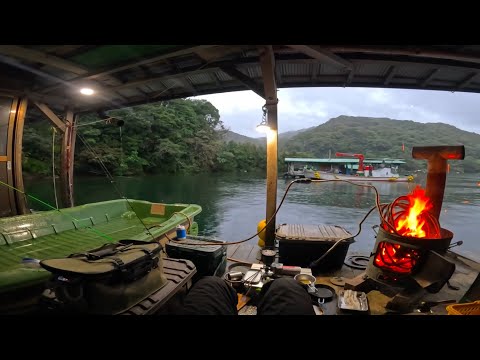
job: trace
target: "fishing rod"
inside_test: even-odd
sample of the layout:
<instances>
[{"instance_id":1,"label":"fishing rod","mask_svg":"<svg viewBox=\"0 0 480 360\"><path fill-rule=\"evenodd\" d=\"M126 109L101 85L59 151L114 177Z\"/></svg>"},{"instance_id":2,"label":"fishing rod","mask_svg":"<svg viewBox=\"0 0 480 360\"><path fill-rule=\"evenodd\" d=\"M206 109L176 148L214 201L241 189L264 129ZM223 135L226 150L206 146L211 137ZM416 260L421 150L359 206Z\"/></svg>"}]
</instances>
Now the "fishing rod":
<instances>
[{"instance_id":1,"label":"fishing rod","mask_svg":"<svg viewBox=\"0 0 480 360\"><path fill-rule=\"evenodd\" d=\"M83 137L77 131L77 135L88 150L92 152L92 153L99 163L102 169L110 181L114 189L120 197L124 199L132 210L135 215L143 226L148 234L155 240L155 238L149 229L136 212L129 200L120 191L116 185L113 177L101 159L91 146L87 143ZM44 201L30 194L4 182L0 180L0 184L5 186L10 189L16 191L33 200L43 205L52 210L58 211L61 214L66 216L74 221L80 221L69 214L62 211L58 207L55 207ZM100 236L110 241L113 241L113 238L102 232L90 226L85 227L91 230ZM52 152L54 150L55 131L53 134L53 145ZM55 191L54 189L56 198L56 188ZM54 160L53 156L52 158L53 162ZM55 175L53 172L53 176ZM53 171L54 173L54 166Z\"/></svg>"},{"instance_id":2,"label":"fishing rod","mask_svg":"<svg viewBox=\"0 0 480 360\"><path fill-rule=\"evenodd\" d=\"M108 169L103 162L99 156L91 146L87 142L77 130L77 136L82 142L87 149L93 154L95 158L99 163L102 169L109 180L112 186L119 197L124 199L127 203L146 231L152 238L154 241L156 240L154 236L150 231L150 230L143 221L137 213L128 198L124 196L117 186L115 180Z\"/></svg>"}]
</instances>

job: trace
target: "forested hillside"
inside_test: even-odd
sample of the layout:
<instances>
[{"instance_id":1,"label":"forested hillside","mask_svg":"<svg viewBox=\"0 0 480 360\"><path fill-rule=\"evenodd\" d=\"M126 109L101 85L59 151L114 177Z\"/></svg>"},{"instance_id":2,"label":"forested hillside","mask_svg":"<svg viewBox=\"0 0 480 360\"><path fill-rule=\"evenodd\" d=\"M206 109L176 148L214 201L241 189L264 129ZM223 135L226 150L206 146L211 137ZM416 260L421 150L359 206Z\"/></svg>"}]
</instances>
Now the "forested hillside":
<instances>
[{"instance_id":1,"label":"forested hillside","mask_svg":"<svg viewBox=\"0 0 480 360\"><path fill-rule=\"evenodd\" d=\"M78 137L76 143L75 174L100 174L101 170L97 159L82 142L81 137L91 146L112 173L116 175L132 175L163 172L170 173L184 172L189 173L207 172L264 170L266 161L265 142L262 138L254 139L228 131L224 127L217 109L207 100L175 100L111 111L107 115L124 121L124 125L120 127L114 122L107 123L94 114L82 115L78 123ZM279 174L285 170L284 157L327 157L330 151L333 157L336 152L350 152L361 153L370 158L379 157L404 158L408 163L401 168L408 171L426 168L426 162L411 159L412 146L465 144L467 156L464 161L451 161L452 170L464 172L480 172L480 135L461 130L453 126L441 123L425 123L376 118L340 116L316 127L279 135ZM25 173L51 176L52 152L52 127L47 119L27 119L24 132L23 165ZM55 154L58 174L60 149L59 134L56 134Z\"/></svg>"},{"instance_id":2,"label":"forested hillside","mask_svg":"<svg viewBox=\"0 0 480 360\"><path fill-rule=\"evenodd\" d=\"M419 123L412 121L362 117L340 116L329 120L325 123L294 136L281 145L281 152L292 156L297 156L328 157L330 149L333 157L336 152L348 152L361 153L370 158L381 157L404 158L408 163L401 167L406 170L425 169L426 161L412 160L411 151L413 146L442 145L448 145L465 144L466 158L462 161L451 161L452 168L458 171L473 172L480 171L480 134L464 131L453 126L442 123ZM402 150L402 144L405 144L405 151Z\"/></svg>"},{"instance_id":3,"label":"forested hillside","mask_svg":"<svg viewBox=\"0 0 480 360\"><path fill-rule=\"evenodd\" d=\"M108 116L123 120L124 124L121 128L114 122L101 121L97 114L82 115L77 126L78 135L75 152L75 170L77 174L91 174L102 173L96 156L81 142L82 138L88 143L109 170L116 175L128 175L164 172L170 173L183 172L187 173L261 169L265 167L265 150L250 143L224 142L226 132L217 109L207 100L173 100L173 101L144 105L131 108L109 111ZM41 175L50 175L52 159L52 126L45 118L26 121L23 144L23 166L26 173ZM58 134L55 149L57 168L59 164L60 143Z\"/></svg>"}]
</instances>

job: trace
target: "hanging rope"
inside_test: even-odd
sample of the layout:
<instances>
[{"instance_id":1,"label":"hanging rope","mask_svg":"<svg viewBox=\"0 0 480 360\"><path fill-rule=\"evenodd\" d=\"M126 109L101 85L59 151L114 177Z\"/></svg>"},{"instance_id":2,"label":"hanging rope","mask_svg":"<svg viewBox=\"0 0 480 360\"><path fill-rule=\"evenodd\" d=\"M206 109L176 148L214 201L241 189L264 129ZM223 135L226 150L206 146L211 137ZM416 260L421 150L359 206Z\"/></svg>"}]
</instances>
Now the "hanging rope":
<instances>
[{"instance_id":1,"label":"hanging rope","mask_svg":"<svg viewBox=\"0 0 480 360\"><path fill-rule=\"evenodd\" d=\"M57 194L56 185L55 164L55 136L57 131L54 126L53 128L52 126L52 176L53 186L55 201L56 209L59 209Z\"/></svg>"},{"instance_id":2,"label":"hanging rope","mask_svg":"<svg viewBox=\"0 0 480 360\"><path fill-rule=\"evenodd\" d=\"M123 198L127 203L146 231L148 235L150 235L154 241L156 240L154 236L150 231L150 230L146 225L142 219L137 213L127 197L123 195L117 186L113 177L108 169L94 149L87 142L80 133L81 132L77 131L77 136L81 141L86 148L92 153L94 157L98 162L100 166L109 180L113 188L120 198Z\"/></svg>"}]
</instances>

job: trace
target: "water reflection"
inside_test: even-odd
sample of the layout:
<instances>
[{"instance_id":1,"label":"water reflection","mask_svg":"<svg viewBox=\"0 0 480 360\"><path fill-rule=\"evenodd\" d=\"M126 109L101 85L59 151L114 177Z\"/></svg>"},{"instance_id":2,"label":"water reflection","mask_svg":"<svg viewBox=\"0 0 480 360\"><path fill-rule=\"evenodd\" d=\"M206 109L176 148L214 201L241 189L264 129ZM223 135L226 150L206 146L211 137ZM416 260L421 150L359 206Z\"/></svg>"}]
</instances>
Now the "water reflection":
<instances>
[{"instance_id":1,"label":"water reflection","mask_svg":"<svg viewBox=\"0 0 480 360\"><path fill-rule=\"evenodd\" d=\"M180 202L200 204L204 210L196 219L199 223L201 234L215 236L231 241L241 240L255 233L258 222L265 217L265 199L266 183L264 174L233 174L161 175L138 177L125 177L116 179L121 193L131 198L170 203ZM375 203L375 194L373 189L360 187L345 183L312 183L293 185L277 218L277 224L286 223L321 223L343 226L351 232L356 234L358 223ZM477 235L480 216L480 187L476 185L479 180L477 176L452 174L448 176L444 203L440 219L441 226L454 232L454 241L463 240L464 244L455 250L480 260L480 240ZM107 179L100 177L88 178L76 177L75 182L75 200L77 204L120 198ZM373 247L375 238L372 226L379 223L379 216L374 212L364 224L362 233L349 248L368 254ZM376 182L372 184L378 189L382 202L391 202L397 197L408 193L417 185L412 183L402 183ZM32 181L26 179L27 191L54 205L51 180ZM278 180L278 203L290 181ZM33 209L41 209L39 204L29 204ZM420 185L425 186L425 182L421 178Z\"/></svg>"}]
</instances>

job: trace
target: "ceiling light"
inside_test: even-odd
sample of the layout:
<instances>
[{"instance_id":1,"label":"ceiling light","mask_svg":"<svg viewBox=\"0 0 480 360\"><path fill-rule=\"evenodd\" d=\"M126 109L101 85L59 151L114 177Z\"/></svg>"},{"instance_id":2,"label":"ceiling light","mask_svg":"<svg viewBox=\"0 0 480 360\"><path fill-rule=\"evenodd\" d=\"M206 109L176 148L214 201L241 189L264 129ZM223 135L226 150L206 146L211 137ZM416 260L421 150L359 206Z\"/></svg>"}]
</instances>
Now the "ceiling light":
<instances>
[{"instance_id":1,"label":"ceiling light","mask_svg":"<svg viewBox=\"0 0 480 360\"><path fill-rule=\"evenodd\" d=\"M94 94L94 90L90 88L82 88L80 91L81 94L89 96Z\"/></svg>"}]
</instances>

